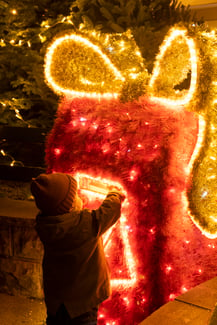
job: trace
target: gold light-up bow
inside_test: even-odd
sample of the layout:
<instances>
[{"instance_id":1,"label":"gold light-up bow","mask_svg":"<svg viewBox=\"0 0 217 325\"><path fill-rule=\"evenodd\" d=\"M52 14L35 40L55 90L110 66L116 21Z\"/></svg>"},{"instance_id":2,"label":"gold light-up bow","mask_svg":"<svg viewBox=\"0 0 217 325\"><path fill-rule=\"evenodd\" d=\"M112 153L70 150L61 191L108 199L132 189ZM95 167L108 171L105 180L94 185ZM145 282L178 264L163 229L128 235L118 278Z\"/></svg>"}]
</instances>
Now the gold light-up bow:
<instances>
[{"instance_id":1,"label":"gold light-up bow","mask_svg":"<svg viewBox=\"0 0 217 325\"><path fill-rule=\"evenodd\" d=\"M93 32L87 35L73 34L68 34L56 39L48 49L45 62L45 76L48 83L53 89L57 93L66 95L105 98L109 98L121 96L125 92L128 85L128 92L132 92L125 99L137 98L147 91L147 86L150 76L145 68L144 61L138 48L129 31L123 34L110 35ZM175 78L172 82L179 83L185 79L190 68L192 75L190 88L187 94L176 93L172 94L177 102L173 104L185 104L190 101L194 93L196 86L197 75L196 52L194 41L187 36L187 31L182 29L173 29L165 40L154 70L148 86L148 95L156 92L155 86L157 79L159 84L161 67L165 52L170 47L174 40L179 40L179 47L183 47L182 52L177 59L183 62L184 68L178 69ZM172 88L170 80L170 84L164 84L163 88ZM168 74L171 78L171 70ZM132 94L135 90L136 94ZM188 54L186 59L186 52Z\"/></svg>"},{"instance_id":2,"label":"gold light-up bow","mask_svg":"<svg viewBox=\"0 0 217 325\"><path fill-rule=\"evenodd\" d=\"M196 27L191 27L191 31L181 27L174 27L169 32L162 43L151 77L145 68L145 63L135 42L130 32L109 35L90 32L82 35L74 33L65 35L56 39L48 49L45 60L45 77L50 87L59 94L75 97L108 98L119 98L126 101L137 99L144 94L148 95L152 100L158 101L171 108L178 109L188 108L198 113L200 130L196 147L189 166L189 173L191 177L191 186L187 194L190 216L198 228L208 237L217 239L217 174L216 170L217 148L217 43L217 37L215 32L208 33ZM187 81L189 87L181 87Z\"/></svg>"}]
</instances>

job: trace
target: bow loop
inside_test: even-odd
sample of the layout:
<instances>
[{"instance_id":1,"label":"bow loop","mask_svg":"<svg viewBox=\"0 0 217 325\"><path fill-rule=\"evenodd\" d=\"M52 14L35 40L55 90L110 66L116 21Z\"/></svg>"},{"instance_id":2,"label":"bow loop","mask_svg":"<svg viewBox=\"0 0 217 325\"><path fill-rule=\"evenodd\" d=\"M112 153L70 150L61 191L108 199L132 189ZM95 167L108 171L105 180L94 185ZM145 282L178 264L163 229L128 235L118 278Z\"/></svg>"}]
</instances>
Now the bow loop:
<instances>
[{"instance_id":1,"label":"bow loop","mask_svg":"<svg viewBox=\"0 0 217 325\"><path fill-rule=\"evenodd\" d=\"M48 49L45 60L45 76L48 83L54 90L55 92L77 96L98 97L117 97L121 92L122 87L126 80L129 84L129 79L135 81L139 75L140 79L139 81L141 84L141 75L144 69L143 59L134 41L130 32L119 34L101 34L93 32L80 35L75 33L65 35L56 39Z\"/></svg>"},{"instance_id":2,"label":"bow loop","mask_svg":"<svg viewBox=\"0 0 217 325\"><path fill-rule=\"evenodd\" d=\"M159 53L156 59L149 85L149 94L160 101L172 106L183 105L188 105L194 97L197 89L198 74L197 49L194 40L187 35L187 30L183 28L174 28L171 29L161 45Z\"/></svg>"}]
</instances>

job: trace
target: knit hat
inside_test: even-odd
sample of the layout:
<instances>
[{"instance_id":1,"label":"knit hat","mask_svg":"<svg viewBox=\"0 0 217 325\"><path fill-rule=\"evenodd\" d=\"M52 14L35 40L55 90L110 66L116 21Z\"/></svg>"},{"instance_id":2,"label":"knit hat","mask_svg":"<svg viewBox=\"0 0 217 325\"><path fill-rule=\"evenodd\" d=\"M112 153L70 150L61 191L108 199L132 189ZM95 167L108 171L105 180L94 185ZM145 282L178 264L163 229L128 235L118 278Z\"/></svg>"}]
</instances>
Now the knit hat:
<instances>
[{"instance_id":1,"label":"knit hat","mask_svg":"<svg viewBox=\"0 0 217 325\"><path fill-rule=\"evenodd\" d=\"M31 191L35 199L36 205L43 214L50 215L55 215L67 213L71 210L77 191L77 182L71 175L62 173L54 173L52 174L41 174L36 178L32 179L31 187Z\"/></svg>"}]
</instances>

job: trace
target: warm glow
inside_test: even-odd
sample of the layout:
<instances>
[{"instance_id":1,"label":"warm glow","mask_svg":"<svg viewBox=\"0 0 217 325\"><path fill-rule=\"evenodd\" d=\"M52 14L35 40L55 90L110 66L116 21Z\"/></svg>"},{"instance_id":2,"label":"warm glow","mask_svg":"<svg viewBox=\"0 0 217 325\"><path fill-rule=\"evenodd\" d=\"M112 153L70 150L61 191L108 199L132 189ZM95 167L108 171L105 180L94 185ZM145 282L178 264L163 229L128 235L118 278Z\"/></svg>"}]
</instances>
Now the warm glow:
<instances>
[{"instance_id":1,"label":"warm glow","mask_svg":"<svg viewBox=\"0 0 217 325\"><path fill-rule=\"evenodd\" d=\"M186 36L188 30L178 29L172 29L168 37L164 41L160 49L160 53L158 54L153 72L150 81L149 85L150 89L150 93L154 101L160 101L160 102L170 106L175 107L188 104L194 96L196 90L197 78L197 53L195 44L194 40ZM184 39L188 46L190 54L191 70L191 80L190 87L187 94L181 98L177 99L173 99L162 97L156 97L153 91L155 83L160 73L164 73L161 70L161 63L164 58L165 53L170 46L172 46L172 42L181 37Z\"/></svg>"},{"instance_id":2,"label":"warm glow","mask_svg":"<svg viewBox=\"0 0 217 325\"><path fill-rule=\"evenodd\" d=\"M6 155L3 149L0 150L0 151L3 156L7 156Z\"/></svg>"},{"instance_id":3,"label":"warm glow","mask_svg":"<svg viewBox=\"0 0 217 325\"><path fill-rule=\"evenodd\" d=\"M206 122L203 116L199 115L199 130L198 134L197 141L194 151L192 155L186 171L188 175L190 174L192 170L193 164L194 163L196 158L197 158L200 151L205 138L206 124Z\"/></svg>"},{"instance_id":4,"label":"warm glow","mask_svg":"<svg viewBox=\"0 0 217 325\"><path fill-rule=\"evenodd\" d=\"M78 182L78 187L80 191L84 196L86 195L93 200L100 196L100 199L104 199L107 193L114 188L118 189L122 191L127 195L126 191L123 188L119 183L111 180L105 179L98 177L96 178L86 174L78 173L74 175ZM124 248L125 262L126 262L129 275L126 279L123 277L112 279L111 282L113 288L123 286L127 288L133 287L137 281L137 276L136 265L130 245L128 235L129 229L128 229L126 212L122 213L120 220L120 233L122 240L124 244ZM109 240L109 238L116 226L114 226L106 232L104 236L103 240L105 244L105 254L108 248L111 243ZM122 206L122 211L130 204L126 198Z\"/></svg>"},{"instance_id":5,"label":"warm glow","mask_svg":"<svg viewBox=\"0 0 217 325\"><path fill-rule=\"evenodd\" d=\"M116 93L104 93L90 92L76 91L72 89L67 89L62 87L55 82L54 78L51 73L51 68L53 57L57 48L61 46L63 42L72 41L80 45L85 47L91 51L95 52L97 60L97 56L98 57L102 58L105 65L114 74L114 78L124 82L125 79L118 70L112 63L108 57L100 50L100 48L92 43L87 39L78 35L73 34L69 35L66 35L54 41L52 45L48 49L46 56L45 65L45 76L49 85L58 93L62 93L66 95L76 96L83 97L83 96L88 97L98 98L102 97L109 98L116 97L119 95ZM91 83L87 80L83 80L82 83Z\"/></svg>"},{"instance_id":6,"label":"warm glow","mask_svg":"<svg viewBox=\"0 0 217 325\"><path fill-rule=\"evenodd\" d=\"M207 89L201 98L207 96L207 100L204 102L205 106L199 116L199 131L197 144L189 164L189 172L192 182L190 190L188 192L189 215L194 223L207 238L213 239L217 238L217 222L216 197L217 189L216 180L217 134L216 104L217 92L216 74L215 70L217 65L216 58L217 47L216 44L216 34L213 30L211 33L203 32L201 34L203 45L206 44L206 47L202 49L209 59L210 64L208 69L206 65L206 60L201 59L202 72L207 78L208 82L206 86L202 85ZM212 69L212 78L209 79L209 73ZM203 81L205 83L204 78Z\"/></svg>"},{"instance_id":7,"label":"warm glow","mask_svg":"<svg viewBox=\"0 0 217 325\"><path fill-rule=\"evenodd\" d=\"M145 96L139 94L140 100L131 102L114 99L109 100L85 98L89 90L98 85L103 94L111 92L106 80L90 78L88 74L79 74L79 88L88 90L83 92L84 98L75 98L70 96L62 98L53 130L49 138L47 160L50 172L55 170L75 173L79 184L79 192L87 207L91 209L99 206L112 186L125 190L129 200L124 201L120 220L104 234L103 241L106 255L111 271L112 296L100 306L98 324L134 324L137 317L141 321L155 308L183 293L214 274L216 262L215 258L217 219L216 207L217 179L216 169L217 151L217 89L215 63L216 57L215 33L203 35L196 29L191 30L192 40L184 28L177 29L173 28L166 38L160 50L149 86ZM106 41L100 49L120 71L125 81L120 80L121 95L129 84L129 95L139 70L135 70L133 65L129 68L121 62L128 45L119 34L116 48L111 41L111 35L106 35ZM194 193L189 198L189 187L193 184ZM109 64L104 59L103 68L107 69ZM119 61L112 60L116 53ZM116 87L114 91L118 95L120 90ZM212 37L213 43L204 37ZM101 44L101 38L97 36L99 42L95 44ZM90 36L91 44L96 41ZM199 65L201 73L196 73ZM95 55L99 58L99 54L94 50ZM165 80L166 87L161 87ZM105 177L94 177L101 174ZM91 47L83 46L91 51ZM95 32L93 36L99 35Z\"/></svg>"}]
</instances>

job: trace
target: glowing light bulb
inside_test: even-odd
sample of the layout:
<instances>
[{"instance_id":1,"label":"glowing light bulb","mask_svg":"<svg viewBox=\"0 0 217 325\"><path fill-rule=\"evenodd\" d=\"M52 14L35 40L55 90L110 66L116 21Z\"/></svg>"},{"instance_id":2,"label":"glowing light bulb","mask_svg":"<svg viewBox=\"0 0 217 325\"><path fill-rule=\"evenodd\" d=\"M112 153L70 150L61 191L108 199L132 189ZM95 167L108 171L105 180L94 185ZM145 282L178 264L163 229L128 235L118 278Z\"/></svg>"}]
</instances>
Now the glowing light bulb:
<instances>
[{"instance_id":1,"label":"glowing light bulb","mask_svg":"<svg viewBox=\"0 0 217 325\"><path fill-rule=\"evenodd\" d=\"M55 155L57 155L57 156L61 154L62 150L59 148L55 148L54 151Z\"/></svg>"},{"instance_id":2,"label":"glowing light bulb","mask_svg":"<svg viewBox=\"0 0 217 325\"><path fill-rule=\"evenodd\" d=\"M23 120L23 119L18 109L15 109L16 117L21 120Z\"/></svg>"},{"instance_id":3,"label":"glowing light bulb","mask_svg":"<svg viewBox=\"0 0 217 325\"><path fill-rule=\"evenodd\" d=\"M181 292L184 293L188 291L186 287L184 285L181 289Z\"/></svg>"},{"instance_id":4,"label":"glowing light bulb","mask_svg":"<svg viewBox=\"0 0 217 325\"><path fill-rule=\"evenodd\" d=\"M96 129L98 128L98 125L95 123L93 123L92 126L95 130Z\"/></svg>"},{"instance_id":5,"label":"glowing light bulb","mask_svg":"<svg viewBox=\"0 0 217 325\"><path fill-rule=\"evenodd\" d=\"M169 300L174 300L176 296L174 295L176 294L171 293L169 296Z\"/></svg>"},{"instance_id":6,"label":"glowing light bulb","mask_svg":"<svg viewBox=\"0 0 217 325\"><path fill-rule=\"evenodd\" d=\"M131 79L136 79L137 78L137 74L135 73L131 73L130 72L129 77L131 77Z\"/></svg>"},{"instance_id":7,"label":"glowing light bulb","mask_svg":"<svg viewBox=\"0 0 217 325\"><path fill-rule=\"evenodd\" d=\"M205 189L201 195L201 198L205 198L208 194L208 191L206 190Z\"/></svg>"},{"instance_id":8,"label":"glowing light bulb","mask_svg":"<svg viewBox=\"0 0 217 325\"><path fill-rule=\"evenodd\" d=\"M111 126L107 128L107 132L109 133L112 133L113 132L113 128Z\"/></svg>"},{"instance_id":9,"label":"glowing light bulb","mask_svg":"<svg viewBox=\"0 0 217 325\"><path fill-rule=\"evenodd\" d=\"M135 179L137 175L138 174L136 170L135 171L134 169L130 171L130 179L131 181L135 180Z\"/></svg>"},{"instance_id":10,"label":"glowing light bulb","mask_svg":"<svg viewBox=\"0 0 217 325\"><path fill-rule=\"evenodd\" d=\"M172 268L169 264L167 267L166 265L165 271L166 269L166 273L171 273L169 272L173 269Z\"/></svg>"},{"instance_id":11,"label":"glowing light bulb","mask_svg":"<svg viewBox=\"0 0 217 325\"><path fill-rule=\"evenodd\" d=\"M45 36L43 36L40 34L38 35L42 43L46 41L47 37Z\"/></svg>"},{"instance_id":12,"label":"glowing light bulb","mask_svg":"<svg viewBox=\"0 0 217 325\"><path fill-rule=\"evenodd\" d=\"M130 302L128 298L129 297L124 297L123 299L127 306L128 304L129 306L129 302Z\"/></svg>"}]
</instances>

